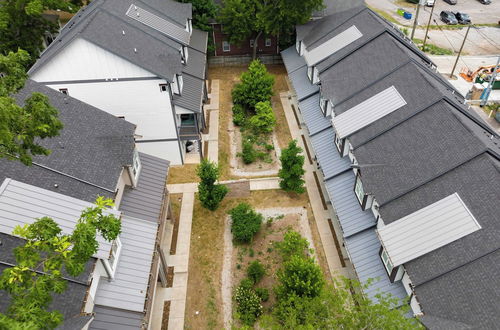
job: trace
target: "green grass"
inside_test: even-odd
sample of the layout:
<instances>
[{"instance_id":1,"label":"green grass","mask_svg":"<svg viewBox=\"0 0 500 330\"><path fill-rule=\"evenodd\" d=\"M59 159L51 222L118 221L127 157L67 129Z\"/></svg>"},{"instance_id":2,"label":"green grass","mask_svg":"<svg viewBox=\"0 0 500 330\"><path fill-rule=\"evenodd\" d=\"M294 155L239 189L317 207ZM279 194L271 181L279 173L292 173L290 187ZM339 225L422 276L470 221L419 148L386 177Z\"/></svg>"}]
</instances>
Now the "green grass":
<instances>
[{"instance_id":1,"label":"green grass","mask_svg":"<svg viewBox=\"0 0 500 330\"><path fill-rule=\"evenodd\" d=\"M423 40L422 39L414 38L413 41L417 46L425 52L432 55L453 55L453 51L449 49L446 48L442 48L433 44L427 43L425 46L425 50L422 49L423 44Z\"/></svg>"}]
</instances>

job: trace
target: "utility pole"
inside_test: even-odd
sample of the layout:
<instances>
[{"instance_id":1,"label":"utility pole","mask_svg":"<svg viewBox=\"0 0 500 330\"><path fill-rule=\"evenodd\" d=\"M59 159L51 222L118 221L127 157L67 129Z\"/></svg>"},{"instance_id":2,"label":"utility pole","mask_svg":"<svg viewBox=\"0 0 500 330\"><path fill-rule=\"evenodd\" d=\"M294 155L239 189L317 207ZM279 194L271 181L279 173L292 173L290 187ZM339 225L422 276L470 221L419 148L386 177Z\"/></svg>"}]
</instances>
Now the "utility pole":
<instances>
[{"instance_id":1,"label":"utility pole","mask_svg":"<svg viewBox=\"0 0 500 330\"><path fill-rule=\"evenodd\" d=\"M466 40L470 29L471 27L471 25L468 25L468 27L463 41L458 54L454 65L450 75L450 78L453 78L453 74L457 65L458 61L465 43Z\"/></svg>"},{"instance_id":2,"label":"utility pole","mask_svg":"<svg viewBox=\"0 0 500 330\"><path fill-rule=\"evenodd\" d=\"M417 5L415 17L414 21L413 28L410 39L413 41L414 36L418 20L419 13L420 9L420 0L419 3Z\"/></svg>"},{"instance_id":3,"label":"utility pole","mask_svg":"<svg viewBox=\"0 0 500 330\"><path fill-rule=\"evenodd\" d=\"M436 4L435 2L433 6L432 6L428 22L425 35L423 42L422 52L423 50L425 53L425 48L427 40L427 39L429 28L431 21L433 13Z\"/></svg>"},{"instance_id":4,"label":"utility pole","mask_svg":"<svg viewBox=\"0 0 500 330\"><path fill-rule=\"evenodd\" d=\"M499 56L495 67L493 72L491 76L490 75L490 80L486 89L481 96L482 99L480 105L481 107L485 105L486 105L487 102L491 91L492 86L495 82L496 81L497 71L500 65L500 56ZM490 114L490 117L493 112L493 110Z\"/></svg>"}]
</instances>

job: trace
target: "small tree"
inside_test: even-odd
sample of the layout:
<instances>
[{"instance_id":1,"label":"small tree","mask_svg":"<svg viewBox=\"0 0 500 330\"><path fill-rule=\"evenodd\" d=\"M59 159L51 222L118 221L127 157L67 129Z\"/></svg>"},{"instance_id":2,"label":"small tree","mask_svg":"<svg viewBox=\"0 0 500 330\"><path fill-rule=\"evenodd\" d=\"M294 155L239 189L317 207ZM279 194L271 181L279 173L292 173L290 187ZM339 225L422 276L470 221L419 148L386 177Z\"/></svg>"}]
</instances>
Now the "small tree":
<instances>
[{"instance_id":1,"label":"small tree","mask_svg":"<svg viewBox=\"0 0 500 330\"><path fill-rule=\"evenodd\" d=\"M245 203L240 203L234 208L229 211L232 220L231 231L232 231L234 240L240 243L248 243L252 241L253 237L259 230L263 220L263 216L259 213L255 212L249 204Z\"/></svg>"},{"instance_id":2,"label":"small tree","mask_svg":"<svg viewBox=\"0 0 500 330\"><path fill-rule=\"evenodd\" d=\"M291 192L301 193L305 192L304 184L305 182L302 178L305 172L303 168L304 162L304 156L300 155L302 149L297 146L296 140L292 140L289 144L287 148L283 150L280 159L282 166L279 172L280 182L280 186L284 191Z\"/></svg>"},{"instance_id":3,"label":"small tree","mask_svg":"<svg viewBox=\"0 0 500 330\"><path fill-rule=\"evenodd\" d=\"M324 283L323 275L319 266L314 260L314 259L297 255L293 255L289 260L284 263L284 267L278 274L278 278L280 283L277 289L278 296L281 299L285 299L289 296L308 297L314 297L319 295L323 287Z\"/></svg>"},{"instance_id":4,"label":"small tree","mask_svg":"<svg viewBox=\"0 0 500 330\"><path fill-rule=\"evenodd\" d=\"M261 264L259 260L255 260L253 261L252 261L247 269L247 276L252 280L254 284L257 284L262 278L265 274L265 269L263 265Z\"/></svg>"},{"instance_id":5,"label":"small tree","mask_svg":"<svg viewBox=\"0 0 500 330\"><path fill-rule=\"evenodd\" d=\"M242 105L248 109L254 110L257 103L262 102L269 101L273 94L274 76L268 73L266 67L259 60L255 60L250 63L248 70L241 75L241 82L234 87L232 93L233 103Z\"/></svg>"},{"instance_id":6,"label":"small tree","mask_svg":"<svg viewBox=\"0 0 500 330\"><path fill-rule=\"evenodd\" d=\"M258 102L255 107L256 114L251 117L249 121L250 126L252 130L253 130L255 134L260 134L265 133L263 134L271 133L274 128L276 124L276 119L273 110L269 101L263 102Z\"/></svg>"},{"instance_id":7,"label":"small tree","mask_svg":"<svg viewBox=\"0 0 500 330\"><path fill-rule=\"evenodd\" d=\"M60 294L65 291L67 283L63 276L63 270L71 276L77 276L83 272L88 261L98 250L97 233L109 242L117 238L121 230L121 221L112 215L104 215L104 210L114 204L111 200L100 197L96 201L96 206L83 211L72 234L63 234L61 228L53 219L46 217L38 219L33 223L22 227L17 225L12 234L27 240L25 244L14 249L16 265L4 270L0 277L0 289L6 291L10 296L10 304L4 316L0 313L0 329L54 329L64 320L62 314L58 311L47 311L52 300L53 294Z\"/></svg>"},{"instance_id":8,"label":"small tree","mask_svg":"<svg viewBox=\"0 0 500 330\"><path fill-rule=\"evenodd\" d=\"M276 243L276 247L282 256L284 260L289 260L293 255L301 256L305 257L307 254L309 243L306 239L302 237L299 233L295 231L290 230L285 233L283 241Z\"/></svg>"},{"instance_id":9,"label":"small tree","mask_svg":"<svg viewBox=\"0 0 500 330\"><path fill-rule=\"evenodd\" d=\"M220 203L228 192L228 189L225 185L215 184L219 177L220 173L219 168L216 164L209 161L204 158L201 163L197 168L197 174L201 180L198 186L198 196L201 203L203 207L213 211L217 209Z\"/></svg>"},{"instance_id":10,"label":"small tree","mask_svg":"<svg viewBox=\"0 0 500 330\"><path fill-rule=\"evenodd\" d=\"M29 59L29 55L24 51L20 50L16 53L11 52L5 56L0 54L0 72L5 75L0 76L0 158L19 159L24 165L31 165L33 155L48 155L51 151L39 145L40 139L57 136L60 130L63 126L58 117L58 110L51 106L47 97L40 93L34 93L25 100L24 106L20 106L12 96L19 92L23 87L27 78L24 66Z\"/></svg>"}]
</instances>

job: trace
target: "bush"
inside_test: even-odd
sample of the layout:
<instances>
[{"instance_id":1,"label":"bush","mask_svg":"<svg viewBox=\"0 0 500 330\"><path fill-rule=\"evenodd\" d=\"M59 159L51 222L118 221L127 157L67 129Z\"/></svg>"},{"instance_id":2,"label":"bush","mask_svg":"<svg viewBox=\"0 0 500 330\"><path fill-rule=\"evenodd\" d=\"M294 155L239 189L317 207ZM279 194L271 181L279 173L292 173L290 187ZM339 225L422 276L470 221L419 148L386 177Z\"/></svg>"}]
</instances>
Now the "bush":
<instances>
[{"instance_id":1,"label":"bush","mask_svg":"<svg viewBox=\"0 0 500 330\"><path fill-rule=\"evenodd\" d=\"M249 125L255 134L262 134L271 133L276 123L276 119L269 100L264 102L260 102L255 105L256 114L251 117L249 121Z\"/></svg>"},{"instance_id":2,"label":"bush","mask_svg":"<svg viewBox=\"0 0 500 330\"><path fill-rule=\"evenodd\" d=\"M229 213L232 219L231 232L232 230L234 241L241 243L248 243L252 241L254 235L259 231L261 224L263 220L263 216L253 210L249 204L245 203L241 203L229 211Z\"/></svg>"},{"instance_id":3,"label":"bush","mask_svg":"<svg viewBox=\"0 0 500 330\"><path fill-rule=\"evenodd\" d=\"M233 123L237 126L244 126L246 122L246 117L245 110L242 105L238 104L235 104L232 109L233 113Z\"/></svg>"},{"instance_id":4,"label":"bush","mask_svg":"<svg viewBox=\"0 0 500 330\"><path fill-rule=\"evenodd\" d=\"M285 191L292 192L301 193L305 192L304 184L305 182L302 178L305 172L303 168L304 160L304 156L300 155L302 148L298 147L295 140L293 140L289 143L288 147L283 150L280 159L282 166L279 172L280 182L280 187Z\"/></svg>"},{"instance_id":5,"label":"bush","mask_svg":"<svg viewBox=\"0 0 500 330\"><path fill-rule=\"evenodd\" d=\"M197 169L197 173L201 180L198 186L198 197L203 207L213 211L217 209L220 203L228 192L228 189L225 185L215 184L219 176L219 169L217 165L205 159L203 159Z\"/></svg>"},{"instance_id":6,"label":"bush","mask_svg":"<svg viewBox=\"0 0 500 330\"><path fill-rule=\"evenodd\" d=\"M280 283L277 288L277 293L280 299L285 299L290 296L307 297L314 297L319 295L323 287L324 283L323 275L319 266L315 262L313 258L305 258L301 256L295 255L290 258L290 260L284 263L284 267L278 274L278 278Z\"/></svg>"},{"instance_id":7,"label":"bush","mask_svg":"<svg viewBox=\"0 0 500 330\"><path fill-rule=\"evenodd\" d=\"M262 278L265 274L265 269L263 265L257 260L253 261L252 261L247 269L247 276L252 280L254 284L257 284Z\"/></svg>"},{"instance_id":8,"label":"bush","mask_svg":"<svg viewBox=\"0 0 500 330\"><path fill-rule=\"evenodd\" d=\"M244 72L241 76L241 82L234 87L232 91L233 104L240 104L249 109L253 110L258 102L269 101L273 93L274 77L268 73L266 67L259 60L255 60L250 63L248 71Z\"/></svg>"},{"instance_id":9,"label":"bush","mask_svg":"<svg viewBox=\"0 0 500 330\"><path fill-rule=\"evenodd\" d=\"M270 296L269 291L267 288L256 288L255 290L256 294L260 297L261 301L264 302L268 301Z\"/></svg>"},{"instance_id":10,"label":"bush","mask_svg":"<svg viewBox=\"0 0 500 330\"><path fill-rule=\"evenodd\" d=\"M235 295L235 300L237 304L237 308L236 309L239 315L240 320L246 325L250 326L254 324L257 318L262 314L263 310L260 297L256 293L253 289L245 286L240 285L236 290Z\"/></svg>"},{"instance_id":11,"label":"bush","mask_svg":"<svg viewBox=\"0 0 500 330\"><path fill-rule=\"evenodd\" d=\"M243 278L240 283L240 287L247 289L252 289L254 284L254 283L251 279L247 278Z\"/></svg>"},{"instance_id":12,"label":"bush","mask_svg":"<svg viewBox=\"0 0 500 330\"><path fill-rule=\"evenodd\" d=\"M255 150L252 142L248 140L244 140L242 143L242 152L238 154L241 156L244 163L246 164L250 164L254 162L257 158L257 154L256 150Z\"/></svg>"},{"instance_id":13,"label":"bush","mask_svg":"<svg viewBox=\"0 0 500 330\"><path fill-rule=\"evenodd\" d=\"M309 242L304 238L296 231L287 231L284 236L283 241L279 242L275 245L286 261L295 255L305 257L307 250L309 246Z\"/></svg>"}]
</instances>

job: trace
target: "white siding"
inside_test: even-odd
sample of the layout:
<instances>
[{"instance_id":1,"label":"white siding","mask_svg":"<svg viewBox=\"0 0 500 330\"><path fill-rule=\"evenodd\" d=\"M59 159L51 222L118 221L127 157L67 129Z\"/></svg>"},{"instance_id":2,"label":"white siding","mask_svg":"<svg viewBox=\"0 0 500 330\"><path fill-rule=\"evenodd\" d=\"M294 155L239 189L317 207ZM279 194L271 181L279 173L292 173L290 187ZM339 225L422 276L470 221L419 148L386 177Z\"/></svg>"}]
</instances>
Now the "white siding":
<instances>
[{"instance_id":1,"label":"white siding","mask_svg":"<svg viewBox=\"0 0 500 330\"><path fill-rule=\"evenodd\" d=\"M31 78L39 82L58 81L121 78L142 77L154 77L155 75L129 62L128 61L105 50L84 39L78 38L72 42L58 54L31 76Z\"/></svg>"},{"instance_id":2,"label":"white siding","mask_svg":"<svg viewBox=\"0 0 500 330\"><path fill-rule=\"evenodd\" d=\"M137 143L137 147L140 152L146 153L160 158L169 160L172 165L182 165L181 152L178 140L172 141L151 142L143 143Z\"/></svg>"},{"instance_id":3,"label":"white siding","mask_svg":"<svg viewBox=\"0 0 500 330\"><path fill-rule=\"evenodd\" d=\"M116 116L124 116L126 120L137 125L136 134L141 135L138 141L156 139L176 138L176 131L170 97L168 92L161 92L159 85L166 83L165 80L156 79L154 80L130 81L107 82L97 83L83 83L59 85L48 85L54 89L67 88L70 96L71 96Z\"/></svg>"}]
</instances>

